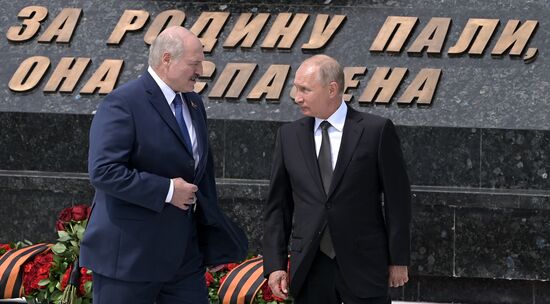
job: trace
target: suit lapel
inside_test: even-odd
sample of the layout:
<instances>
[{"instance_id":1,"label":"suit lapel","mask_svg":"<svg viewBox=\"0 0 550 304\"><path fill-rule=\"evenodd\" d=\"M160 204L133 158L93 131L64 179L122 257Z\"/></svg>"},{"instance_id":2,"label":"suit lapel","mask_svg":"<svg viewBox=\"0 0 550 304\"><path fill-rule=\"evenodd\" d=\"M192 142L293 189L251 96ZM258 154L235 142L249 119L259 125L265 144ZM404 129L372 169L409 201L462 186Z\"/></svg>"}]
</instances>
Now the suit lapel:
<instances>
[{"instance_id":1,"label":"suit lapel","mask_svg":"<svg viewBox=\"0 0 550 304\"><path fill-rule=\"evenodd\" d=\"M358 123L364 118L356 111L348 106L348 110L343 130L342 139L334 172L332 177L330 189L328 194L329 198L342 178L352 157L362 133L363 129Z\"/></svg>"},{"instance_id":2,"label":"suit lapel","mask_svg":"<svg viewBox=\"0 0 550 304\"><path fill-rule=\"evenodd\" d=\"M201 179L204 173L207 161L208 152L207 135L206 118L202 114L196 101L193 100L192 96L188 93L184 93L184 98L187 104L194 128L197 140L199 151L200 160L196 170L196 176L195 180L197 181Z\"/></svg>"},{"instance_id":3,"label":"suit lapel","mask_svg":"<svg viewBox=\"0 0 550 304\"><path fill-rule=\"evenodd\" d=\"M176 135L179 140L184 147L186 147L185 142L181 133L179 126L171 109L162 92L149 73L144 73L141 77L145 87L146 91L149 95L148 100L153 106L165 122ZM184 150L189 154L190 152L185 148Z\"/></svg>"},{"instance_id":4,"label":"suit lapel","mask_svg":"<svg viewBox=\"0 0 550 304\"><path fill-rule=\"evenodd\" d=\"M314 118L305 118L300 123L300 127L297 133L299 146L303 155L303 158L307 168L311 175L315 184L316 184L323 196L325 196L325 191L324 191L317 160L317 156L315 150L315 145L313 132L314 122Z\"/></svg>"}]
</instances>

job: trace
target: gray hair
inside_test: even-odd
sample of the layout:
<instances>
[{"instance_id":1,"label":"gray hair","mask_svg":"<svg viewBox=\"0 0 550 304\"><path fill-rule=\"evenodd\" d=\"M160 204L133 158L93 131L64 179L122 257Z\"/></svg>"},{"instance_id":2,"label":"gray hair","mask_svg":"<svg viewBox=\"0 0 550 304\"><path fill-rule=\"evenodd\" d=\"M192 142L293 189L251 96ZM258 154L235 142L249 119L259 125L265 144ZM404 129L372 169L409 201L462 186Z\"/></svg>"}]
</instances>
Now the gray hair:
<instances>
[{"instance_id":1,"label":"gray hair","mask_svg":"<svg viewBox=\"0 0 550 304\"><path fill-rule=\"evenodd\" d=\"M331 57L326 55L316 55L305 60L315 65L318 69L318 79L323 85L327 85L334 80L338 86L339 93L343 94L345 82L344 78L344 74L342 66L338 62L338 61Z\"/></svg>"},{"instance_id":2,"label":"gray hair","mask_svg":"<svg viewBox=\"0 0 550 304\"><path fill-rule=\"evenodd\" d=\"M182 55L184 50L184 46L181 37L176 36L172 33L162 33L154 40L149 49L149 55L148 62L149 66L154 67L158 67L161 63L162 58L164 53L170 53L172 60L177 61Z\"/></svg>"}]
</instances>

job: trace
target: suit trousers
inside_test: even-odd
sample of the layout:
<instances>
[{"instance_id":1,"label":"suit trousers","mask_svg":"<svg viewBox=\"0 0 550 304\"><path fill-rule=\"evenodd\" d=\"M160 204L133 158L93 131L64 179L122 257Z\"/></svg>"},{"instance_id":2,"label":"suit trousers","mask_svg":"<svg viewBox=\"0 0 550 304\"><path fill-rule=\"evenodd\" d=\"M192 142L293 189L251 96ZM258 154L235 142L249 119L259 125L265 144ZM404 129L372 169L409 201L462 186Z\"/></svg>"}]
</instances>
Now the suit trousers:
<instances>
[{"instance_id":1,"label":"suit trousers","mask_svg":"<svg viewBox=\"0 0 550 304\"><path fill-rule=\"evenodd\" d=\"M209 304L205 275L205 267L203 264L203 257L199 250L195 219L192 221L190 226L193 230L190 237L185 256L181 265L172 279L165 282L135 282L115 279L99 274L93 273L93 304L125 304L129 303L136 304Z\"/></svg>"},{"instance_id":2,"label":"suit trousers","mask_svg":"<svg viewBox=\"0 0 550 304\"><path fill-rule=\"evenodd\" d=\"M336 260L330 258L318 250L302 288L296 296L294 300L294 304L309 304L313 303L320 304L390 304L391 300L388 294L382 297L366 298L357 298L346 285L344 280L340 273Z\"/></svg>"}]
</instances>

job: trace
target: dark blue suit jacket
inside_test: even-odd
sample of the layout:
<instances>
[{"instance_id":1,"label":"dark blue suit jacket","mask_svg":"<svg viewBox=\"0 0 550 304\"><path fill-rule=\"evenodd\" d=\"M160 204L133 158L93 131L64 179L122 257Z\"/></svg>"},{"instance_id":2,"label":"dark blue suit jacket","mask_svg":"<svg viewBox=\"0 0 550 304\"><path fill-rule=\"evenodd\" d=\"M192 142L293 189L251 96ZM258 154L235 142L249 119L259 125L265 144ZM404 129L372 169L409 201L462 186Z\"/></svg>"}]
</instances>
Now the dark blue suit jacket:
<instances>
[{"instance_id":1,"label":"dark blue suit jacket","mask_svg":"<svg viewBox=\"0 0 550 304\"><path fill-rule=\"evenodd\" d=\"M162 92L149 73L129 82L107 95L96 113L90 130L89 169L90 180L96 190L91 217L81 244L80 264L102 275L126 281L165 281L173 277L183 261L191 229L189 213L165 202L171 178L179 177L198 186L196 212L192 215L196 220L199 243L205 265L215 265L244 259L247 252L247 240L245 234L224 215L218 207L212 156L207 141L206 113L200 96L194 92L184 94L189 103L189 110L192 118L200 148L200 163L195 171L192 152L187 150L175 118Z\"/></svg>"}]
</instances>

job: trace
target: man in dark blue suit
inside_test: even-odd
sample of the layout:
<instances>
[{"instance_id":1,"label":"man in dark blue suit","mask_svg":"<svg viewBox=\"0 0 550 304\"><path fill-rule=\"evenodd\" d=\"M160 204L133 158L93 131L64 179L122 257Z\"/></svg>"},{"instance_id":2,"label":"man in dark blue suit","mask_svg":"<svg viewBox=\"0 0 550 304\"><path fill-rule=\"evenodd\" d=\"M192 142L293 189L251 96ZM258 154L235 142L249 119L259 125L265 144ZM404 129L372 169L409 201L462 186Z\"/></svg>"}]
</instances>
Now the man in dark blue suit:
<instances>
[{"instance_id":1,"label":"man in dark blue suit","mask_svg":"<svg viewBox=\"0 0 550 304\"><path fill-rule=\"evenodd\" d=\"M80 264L93 270L93 303L133 303L156 304L175 303L201 304L209 302L204 277L206 265L212 266L242 260L247 254L247 242L245 234L229 220L218 208L212 156L208 143L206 112L200 96L192 91L197 79L202 73L203 50L201 42L194 34L182 27L170 27L161 33L150 47L148 71L139 78L125 84L106 96L94 117L90 131L89 164L90 180L96 190L92 212L81 247Z\"/></svg>"}]
</instances>

